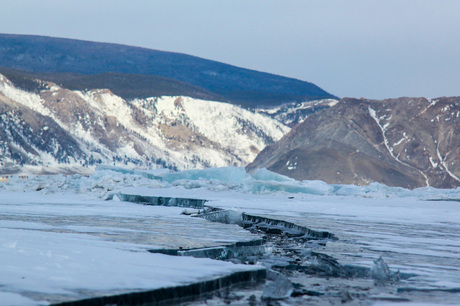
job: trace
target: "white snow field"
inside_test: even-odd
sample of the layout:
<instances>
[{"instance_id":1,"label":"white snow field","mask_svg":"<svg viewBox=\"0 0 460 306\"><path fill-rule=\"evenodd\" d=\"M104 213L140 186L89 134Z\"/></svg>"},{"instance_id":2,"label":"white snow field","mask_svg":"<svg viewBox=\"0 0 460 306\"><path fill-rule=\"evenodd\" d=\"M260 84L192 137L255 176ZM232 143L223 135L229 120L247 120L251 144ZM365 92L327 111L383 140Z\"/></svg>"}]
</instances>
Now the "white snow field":
<instances>
[{"instance_id":1,"label":"white snow field","mask_svg":"<svg viewBox=\"0 0 460 306\"><path fill-rule=\"evenodd\" d=\"M365 187L333 185L318 181L296 181L264 170L258 170L252 175L246 174L243 168L229 168L194 170L175 173L137 171L118 169L98 169L91 177L73 176L51 176L29 177L26 181L15 177L0 186L0 304L15 305L42 304L179 285L258 267L213 260L148 253L149 249L195 248L215 246L260 238L235 225L216 223L180 214L185 208L153 206L118 201L117 193L153 196L200 199L210 200L205 205L288 221L313 229L331 232L340 239L322 246L317 251L335 257L340 263L370 267L381 255L392 271L415 275L382 289L379 296L370 296L364 303L389 303L393 301L427 304L460 304L460 189L443 190L428 188L409 190L374 184Z\"/></svg>"}]
</instances>

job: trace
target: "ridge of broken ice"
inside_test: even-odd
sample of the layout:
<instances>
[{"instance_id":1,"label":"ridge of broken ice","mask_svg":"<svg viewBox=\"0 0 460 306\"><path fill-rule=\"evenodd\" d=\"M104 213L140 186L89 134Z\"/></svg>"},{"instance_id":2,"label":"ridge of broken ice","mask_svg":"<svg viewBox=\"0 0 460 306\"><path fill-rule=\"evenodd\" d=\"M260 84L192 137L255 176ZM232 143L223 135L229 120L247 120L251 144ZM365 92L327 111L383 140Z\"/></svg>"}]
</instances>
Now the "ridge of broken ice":
<instances>
[{"instance_id":1,"label":"ridge of broken ice","mask_svg":"<svg viewBox=\"0 0 460 306\"><path fill-rule=\"evenodd\" d=\"M178 172L151 170L130 170L114 167L98 167L93 175L87 177L79 175L68 176L60 175L38 176L30 176L25 180L15 176L10 177L7 182L0 183L0 189L11 191L39 191L43 193L75 192L81 194L96 194L101 199L109 193L115 193L126 187L141 187L160 188L181 187L187 189L194 189L203 188L213 191L225 191L236 190L243 193L260 194L290 193L297 194L338 196L352 196L378 198L393 197L411 197L434 200L460 200L460 188L454 189L438 189L431 187L426 187L410 190L398 187L391 187L378 183L372 183L366 186L328 184L322 181L299 181L270 171L266 169L259 169L251 174L246 173L245 169L236 167L213 168L198 170L190 170Z\"/></svg>"}]
</instances>

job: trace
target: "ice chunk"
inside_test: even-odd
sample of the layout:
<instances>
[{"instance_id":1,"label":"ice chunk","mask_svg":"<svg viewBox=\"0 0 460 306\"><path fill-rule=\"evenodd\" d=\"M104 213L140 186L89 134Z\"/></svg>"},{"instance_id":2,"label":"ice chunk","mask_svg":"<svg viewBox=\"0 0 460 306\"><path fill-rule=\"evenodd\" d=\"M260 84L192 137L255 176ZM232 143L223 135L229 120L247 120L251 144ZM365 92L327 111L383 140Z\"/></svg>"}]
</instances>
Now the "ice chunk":
<instances>
[{"instance_id":1,"label":"ice chunk","mask_svg":"<svg viewBox=\"0 0 460 306\"><path fill-rule=\"evenodd\" d=\"M241 212L234 210L224 210L226 211L221 211L206 213L199 216L203 218L213 222L218 222L228 224L242 224L243 220L243 217Z\"/></svg>"},{"instance_id":2,"label":"ice chunk","mask_svg":"<svg viewBox=\"0 0 460 306\"><path fill-rule=\"evenodd\" d=\"M282 182L273 180L274 181L269 181L255 180L252 178L245 181L244 186L245 191L251 193L257 194L258 193L272 193L276 192L299 193L321 195L329 194L333 189L333 187L321 181L306 181L302 182L293 180L291 181L286 181Z\"/></svg>"},{"instance_id":3,"label":"ice chunk","mask_svg":"<svg viewBox=\"0 0 460 306\"><path fill-rule=\"evenodd\" d=\"M161 176L163 181L173 184L175 186L182 186L188 189L206 187L209 189L218 191L234 189L241 189L249 193L261 193L282 192L295 193L318 194L322 195L331 193L335 188L321 181L297 181L293 179L270 171L264 168L256 170L252 175L247 174L243 168L229 167L219 168L197 170L193 170L171 173L167 173Z\"/></svg>"},{"instance_id":4,"label":"ice chunk","mask_svg":"<svg viewBox=\"0 0 460 306\"><path fill-rule=\"evenodd\" d=\"M200 210L198 209L186 209L182 211L181 214L184 215L196 215L200 213Z\"/></svg>"},{"instance_id":5,"label":"ice chunk","mask_svg":"<svg viewBox=\"0 0 460 306\"><path fill-rule=\"evenodd\" d=\"M282 192L295 193L318 194L325 195L323 194L328 194L333 191L333 187L321 181L298 181L288 177L270 171L264 168L255 171L251 176L246 178L244 182L244 190L251 193L261 193Z\"/></svg>"},{"instance_id":6,"label":"ice chunk","mask_svg":"<svg viewBox=\"0 0 460 306\"><path fill-rule=\"evenodd\" d=\"M380 256L376 261L375 259L374 264L371 270L371 277L376 280L383 281L394 280L398 280L399 276L399 272L398 270L395 274L391 272L388 266L384 261L382 257Z\"/></svg>"},{"instance_id":7,"label":"ice chunk","mask_svg":"<svg viewBox=\"0 0 460 306\"><path fill-rule=\"evenodd\" d=\"M265 299L273 299L278 300L287 298L291 296L294 290L292 282L285 276L281 274L278 274L273 281L268 283L265 287L263 291L262 298Z\"/></svg>"},{"instance_id":8,"label":"ice chunk","mask_svg":"<svg viewBox=\"0 0 460 306\"><path fill-rule=\"evenodd\" d=\"M217 180L222 182L238 184L242 182L247 175L244 168L232 167L224 167L222 168L212 168L200 170L191 170L178 172L168 173L161 176L163 180L169 183L172 183L179 180L193 180L197 181L202 180Z\"/></svg>"},{"instance_id":9,"label":"ice chunk","mask_svg":"<svg viewBox=\"0 0 460 306\"><path fill-rule=\"evenodd\" d=\"M295 182L295 180L286 176L281 175L270 171L265 168L260 168L262 169L257 169L252 175L252 179L256 180L265 181L266 181L289 182L287 181Z\"/></svg>"}]
</instances>

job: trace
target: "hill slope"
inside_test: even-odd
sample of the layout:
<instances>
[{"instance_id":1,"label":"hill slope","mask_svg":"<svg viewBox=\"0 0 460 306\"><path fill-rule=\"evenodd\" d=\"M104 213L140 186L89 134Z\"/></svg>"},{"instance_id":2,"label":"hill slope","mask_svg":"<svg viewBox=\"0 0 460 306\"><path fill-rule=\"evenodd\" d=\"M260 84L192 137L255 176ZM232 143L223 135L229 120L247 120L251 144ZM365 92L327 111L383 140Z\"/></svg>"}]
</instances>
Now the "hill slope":
<instances>
[{"instance_id":1,"label":"hill slope","mask_svg":"<svg viewBox=\"0 0 460 306\"><path fill-rule=\"evenodd\" d=\"M87 75L76 73L40 73L14 69L10 68L0 67L0 74L2 74L14 83L17 87L27 91L36 92L40 91L41 89L35 80L46 80L58 84L63 87L72 90L85 91L83 90L105 88L109 89L115 94L125 99L130 100L137 98L165 96L174 96L179 95L215 101L224 101L224 98L194 85L171 79L153 75L145 75L110 72L99 74Z\"/></svg>"},{"instance_id":2,"label":"hill slope","mask_svg":"<svg viewBox=\"0 0 460 306\"><path fill-rule=\"evenodd\" d=\"M260 105L276 105L287 102L301 102L309 100L330 98L334 97L314 84L290 78L241 68L184 54L174 53L122 45L36 36L0 34L0 67L6 67L37 72L59 73L98 74L113 72L128 74L154 75L168 78L190 84L212 93L232 103L236 103L248 107L254 107ZM138 97L156 96L154 94L145 94ZM179 90L175 95L183 95ZM116 88L108 88L115 92Z\"/></svg>"},{"instance_id":3,"label":"hill slope","mask_svg":"<svg viewBox=\"0 0 460 306\"><path fill-rule=\"evenodd\" d=\"M294 128L279 141L265 148L247 168L248 172L262 167L301 180L322 180L328 183L339 184L356 184L361 185L378 182L391 186L410 188L429 186L441 188L460 187L460 134L460 97L429 99L422 98L402 98L379 101L373 100L342 99L338 104L309 116L305 121Z\"/></svg>"},{"instance_id":4,"label":"hill slope","mask_svg":"<svg viewBox=\"0 0 460 306\"><path fill-rule=\"evenodd\" d=\"M242 166L249 162L268 144L277 140L289 131L288 127L270 118L227 103L201 100L185 97L168 97L137 99L128 102L106 89L96 89L85 91L72 91L50 82L37 81L36 91L30 92L20 89L4 76L0 74L0 174L24 172L33 173L53 173L72 172L87 173L93 165L101 164L148 168L166 167L176 169L188 169L209 167ZM210 121L220 123L209 125Z\"/></svg>"}]
</instances>

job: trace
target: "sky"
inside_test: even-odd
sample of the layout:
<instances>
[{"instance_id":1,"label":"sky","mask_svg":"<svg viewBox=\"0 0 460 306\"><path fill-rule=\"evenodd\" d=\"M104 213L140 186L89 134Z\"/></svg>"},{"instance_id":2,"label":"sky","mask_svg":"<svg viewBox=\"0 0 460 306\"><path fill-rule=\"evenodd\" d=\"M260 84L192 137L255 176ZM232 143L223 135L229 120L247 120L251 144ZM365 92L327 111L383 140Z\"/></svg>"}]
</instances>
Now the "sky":
<instances>
[{"instance_id":1,"label":"sky","mask_svg":"<svg viewBox=\"0 0 460 306\"><path fill-rule=\"evenodd\" d=\"M118 43L189 54L242 67L291 77L314 83L330 93L340 97L362 97L375 99L394 98L404 96L433 98L443 96L460 96L460 0L241 0L134 0L130 1L112 0L1 0L0 5L0 33L41 35L97 41Z\"/></svg>"}]
</instances>

